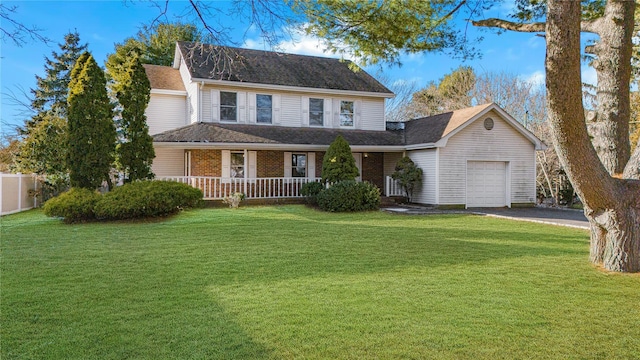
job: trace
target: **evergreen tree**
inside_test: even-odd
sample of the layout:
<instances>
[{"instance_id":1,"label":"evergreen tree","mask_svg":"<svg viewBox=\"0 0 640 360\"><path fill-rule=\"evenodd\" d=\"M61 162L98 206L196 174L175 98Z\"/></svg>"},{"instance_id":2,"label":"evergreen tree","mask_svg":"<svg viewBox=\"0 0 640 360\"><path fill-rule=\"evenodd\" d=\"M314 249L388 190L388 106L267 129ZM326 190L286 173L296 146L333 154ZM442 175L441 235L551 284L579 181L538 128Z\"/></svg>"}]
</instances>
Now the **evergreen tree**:
<instances>
[{"instance_id":1,"label":"evergreen tree","mask_svg":"<svg viewBox=\"0 0 640 360\"><path fill-rule=\"evenodd\" d=\"M105 74L89 53L85 52L81 57L72 71L68 101L68 146L67 162L70 172L71 186L92 189L98 188L106 180L110 187L110 179L109 174L113 163L116 137L115 127L113 121L113 110L107 94Z\"/></svg>"},{"instance_id":2,"label":"evergreen tree","mask_svg":"<svg viewBox=\"0 0 640 360\"><path fill-rule=\"evenodd\" d=\"M150 83L137 53L128 59L126 69L113 85L121 110L120 131L121 129L122 142L118 145L116 153L118 160L118 167L124 174L125 182L154 178L151 169L151 164L155 156L152 137L148 133L145 111L150 98Z\"/></svg>"},{"instance_id":3,"label":"evergreen tree","mask_svg":"<svg viewBox=\"0 0 640 360\"><path fill-rule=\"evenodd\" d=\"M61 52L52 52L52 58L45 57L45 76L41 77L36 75L37 87L31 90L33 96L32 107L37 113L27 124L27 126L32 122L36 122L43 116L45 112L50 112L54 115L59 117L66 118L67 108L67 99L69 88L69 83L71 76L71 71L74 67L77 59L87 48L87 44L80 44L80 38L78 32L65 34L63 44L58 44Z\"/></svg>"},{"instance_id":4,"label":"evergreen tree","mask_svg":"<svg viewBox=\"0 0 640 360\"><path fill-rule=\"evenodd\" d=\"M64 180L67 176L67 171L64 159L66 130L67 100L71 71L82 52L87 48L87 44L81 44L78 32L65 34L64 44L59 44L60 52L52 52L51 58L45 57L45 77L36 76L37 87L31 90L32 96L31 107L35 114L26 121L20 132L22 139L19 145L15 162L16 170L27 173L32 172L45 176Z\"/></svg>"},{"instance_id":5,"label":"evergreen tree","mask_svg":"<svg viewBox=\"0 0 640 360\"><path fill-rule=\"evenodd\" d=\"M411 201L412 194L417 184L421 183L423 172L421 168L417 167L413 161L409 157L405 156L398 161L395 167L395 170L391 177L399 183L399 184L405 191L407 198Z\"/></svg>"},{"instance_id":6,"label":"evergreen tree","mask_svg":"<svg viewBox=\"0 0 640 360\"><path fill-rule=\"evenodd\" d=\"M325 182L333 183L344 180L353 180L357 177L359 172L357 167L348 142L339 134L334 141L330 145L323 158L322 177L322 181Z\"/></svg>"}]
</instances>

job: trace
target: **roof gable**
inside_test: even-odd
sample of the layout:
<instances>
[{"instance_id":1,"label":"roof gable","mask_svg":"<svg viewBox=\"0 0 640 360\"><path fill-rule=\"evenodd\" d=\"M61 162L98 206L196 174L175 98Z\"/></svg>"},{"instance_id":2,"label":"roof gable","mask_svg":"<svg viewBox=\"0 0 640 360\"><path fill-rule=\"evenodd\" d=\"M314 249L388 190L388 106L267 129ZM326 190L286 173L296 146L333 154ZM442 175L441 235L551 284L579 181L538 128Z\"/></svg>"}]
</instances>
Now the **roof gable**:
<instances>
[{"instance_id":1,"label":"roof gable","mask_svg":"<svg viewBox=\"0 0 640 360\"><path fill-rule=\"evenodd\" d=\"M178 70L171 67L165 66L147 64L143 64L146 73L152 89L180 91L185 91L184 83Z\"/></svg>"},{"instance_id":2,"label":"roof gable","mask_svg":"<svg viewBox=\"0 0 640 360\"><path fill-rule=\"evenodd\" d=\"M453 111L428 117L408 121L405 126L406 138L406 146L431 144L434 147L445 146L448 140L457 133L492 110L496 111L501 117L507 123L529 141L533 143L537 150L546 148L546 145L533 134L495 103L490 103Z\"/></svg>"},{"instance_id":3,"label":"roof gable","mask_svg":"<svg viewBox=\"0 0 640 360\"><path fill-rule=\"evenodd\" d=\"M353 72L349 67L350 62L332 58L317 57L247 49L218 46L188 42L178 42L176 49L176 60L183 59L188 69L192 79L203 80L213 80L235 82L332 90L353 91L386 94L391 98L394 94L383 85L363 70Z\"/></svg>"}]
</instances>

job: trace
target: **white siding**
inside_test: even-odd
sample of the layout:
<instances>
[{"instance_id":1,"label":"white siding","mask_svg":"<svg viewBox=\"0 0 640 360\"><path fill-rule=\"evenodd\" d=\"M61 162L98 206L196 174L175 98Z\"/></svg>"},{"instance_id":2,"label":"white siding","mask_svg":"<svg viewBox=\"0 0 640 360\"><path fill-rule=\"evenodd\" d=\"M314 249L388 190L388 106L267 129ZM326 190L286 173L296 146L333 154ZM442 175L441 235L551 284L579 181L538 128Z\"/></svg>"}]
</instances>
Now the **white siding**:
<instances>
[{"instance_id":1,"label":"white siding","mask_svg":"<svg viewBox=\"0 0 640 360\"><path fill-rule=\"evenodd\" d=\"M186 112L186 100L185 96L175 95L151 94L149 103L146 110L147 122L149 129L149 133L152 135L187 125Z\"/></svg>"},{"instance_id":2,"label":"white siding","mask_svg":"<svg viewBox=\"0 0 640 360\"><path fill-rule=\"evenodd\" d=\"M510 192L511 203L533 203L535 199L535 181L534 144L524 137L505 121L496 112L490 112L451 137L445 147L440 149L440 177L439 181L440 195L439 199L441 205L456 205L465 204L466 198L466 164L468 160L483 161L500 161L507 162L509 171L507 176L510 181ZM491 131L485 129L483 123L486 117L491 117L494 121L494 127Z\"/></svg>"},{"instance_id":3,"label":"white siding","mask_svg":"<svg viewBox=\"0 0 640 360\"><path fill-rule=\"evenodd\" d=\"M237 92L238 96L238 108L239 123L243 122L243 117L249 123L255 123L255 93L273 95L274 116L272 125L295 127L308 126L308 98L319 98L324 99L325 109L324 128L339 127L339 105L342 100L355 102L354 129L373 130L385 131L384 104L384 99L352 96L339 97L326 94L289 92L257 89L250 89L233 86L217 86L205 85L203 89L196 90L200 84L187 84L186 87L190 94L200 92L198 96L201 106L202 115L201 120L206 122L215 121L216 117L212 112L217 111L217 104L212 102L212 93L219 91ZM193 111L198 110L198 104L193 102L190 98ZM192 113L191 121L197 121L196 115ZM244 104L242 96L247 96ZM305 116L307 122L303 124Z\"/></svg>"},{"instance_id":4,"label":"white siding","mask_svg":"<svg viewBox=\"0 0 640 360\"><path fill-rule=\"evenodd\" d=\"M384 153L383 156L383 167L384 177L391 176L395 171L395 167L397 163L402 157L402 153Z\"/></svg>"},{"instance_id":5,"label":"white siding","mask_svg":"<svg viewBox=\"0 0 640 360\"><path fill-rule=\"evenodd\" d=\"M437 204L436 188L437 174L436 170L437 156L437 149L430 149L428 150L421 150L408 152L407 154L411 159L423 172L421 184L417 186L414 190L412 198L412 202L427 204Z\"/></svg>"},{"instance_id":6,"label":"white siding","mask_svg":"<svg viewBox=\"0 0 640 360\"><path fill-rule=\"evenodd\" d=\"M187 101L188 105L187 112L189 118L189 122L193 123L198 121L198 107L199 103L198 84L189 81L190 75L186 65L183 58L179 69L182 78L185 83L185 88L187 92Z\"/></svg>"},{"instance_id":7,"label":"white siding","mask_svg":"<svg viewBox=\"0 0 640 360\"><path fill-rule=\"evenodd\" d=\"M384 99L376 99L372 100L368 100L362 101L362 111L361 116L360 129L365 130L385 130L385 110Z\"/></svg>"},{"instance_id":8,"label":"white siding","mask_svg":"<svg viewBox=\"0 0 640 360\"><path fill-rule=\"evenodd\" d=\"M156 157L153 161L152 170L156 176L184 176L184 149L162 148L154 147Z\"/></svg>"}]
</instances>

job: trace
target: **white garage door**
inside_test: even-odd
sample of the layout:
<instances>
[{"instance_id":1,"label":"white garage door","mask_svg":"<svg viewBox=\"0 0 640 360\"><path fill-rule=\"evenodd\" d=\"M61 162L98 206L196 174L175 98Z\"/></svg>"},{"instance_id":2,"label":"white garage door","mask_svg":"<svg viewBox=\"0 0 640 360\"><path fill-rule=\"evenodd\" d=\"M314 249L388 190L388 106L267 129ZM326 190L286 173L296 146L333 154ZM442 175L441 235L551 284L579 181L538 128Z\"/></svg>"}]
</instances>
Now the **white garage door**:
<instances>
[{"instance_id":1,"label":"white garage door","mask_svg":"<svg viewBox=\"0 0 640 360\"><path fill-rule=\"evenodd\" d=\"M506 201L507 186L506 181L506 162L480 161L469 161L467 164L467 207L502 207L507 206Z\"/></svg>"}]
</instances>

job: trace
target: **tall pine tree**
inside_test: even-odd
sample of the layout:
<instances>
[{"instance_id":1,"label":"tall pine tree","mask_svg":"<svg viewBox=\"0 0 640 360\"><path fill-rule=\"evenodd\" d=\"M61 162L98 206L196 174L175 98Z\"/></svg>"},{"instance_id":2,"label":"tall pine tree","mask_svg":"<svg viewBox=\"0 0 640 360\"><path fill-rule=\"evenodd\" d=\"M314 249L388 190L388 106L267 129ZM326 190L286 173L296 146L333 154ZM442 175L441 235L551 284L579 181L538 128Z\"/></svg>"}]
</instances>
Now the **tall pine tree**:
<instances>
[{"instance_id":1,"label":"tall pine tree","mask_svg":"<svg viewBox=\"0 0 640 360\"><path fill-rule=\"evenodd\" d=\"M154 157L153 140L148 132L145 111L149 101L151 86L139 56L135 51L126 61L125 71L119 73L114 79L113 89L116 93L121 111L120 128L121 142L117 147L116 155L119 170L123 172L125 182L152 178L151 165Z\"/></svg>"},{"instance_id":2,"label":"tall pine tree","mask_svg":"<svg viewBox=\"0 0 640 360\"><path fill-rule=\"evenodd\" d=\"M67 162L70 172L70 180L73 187L96 189L105 181L110 185L111 183L109 174L113 164L116 138L116 132L113 120L113 109L107 94L105 74L89 53L85 52L80 58L71 73L70 90L68 100L68 146Z\"/></svg>"},{"instance_id":3,"label":"tall pine tree","mask_svg":"<svg viewBox=\"0 0 640 360\"><path fill-rule=\"evenodd\" d=\"M33 96L32 103L32 107L37 113L31 121L36 122L47 112L51 114L62 118L66 118L67 110L67 98L69 90L69 83L71 76L71 71L80 55L87 50L88 44L80 44L80 38L77 32L65 34L63 44L59 44L60 52L52 52L51 58L45 57L45 76L41 77L36 75L37 87L31 90Z\"/></svg>"},{"instance_id":4,"label":"tall pine tree","mask_svg":"<svg viewBox=\"0 0 640 360\"><path fill-rule=\"evenodd\" d=\"M32 172L44 175L51 184L56 187L64 187L67 171L65 161L65 147L60 144L65 144L66 130L67 101L71 71L80 55L86 50L87 44L81 44L79 34L76 32L65 35L63 44L59 44L60 52L53 51L51 58L45 57L45 76L36 76L37 87L31 90L32 97L31 104L34 114L25 124L20 133L22 138L19 146L17 158L15 162L16 170L27 173Z\"/></svg>"}]
</instances>

